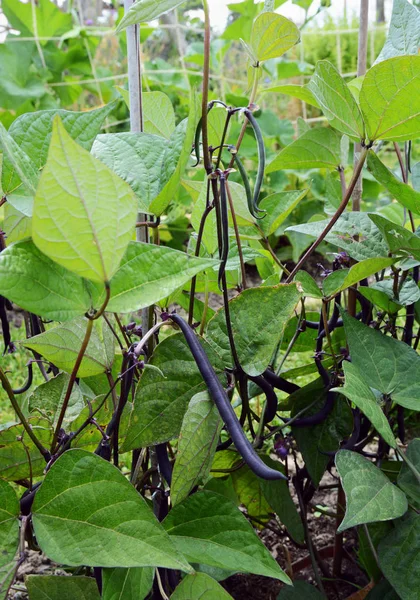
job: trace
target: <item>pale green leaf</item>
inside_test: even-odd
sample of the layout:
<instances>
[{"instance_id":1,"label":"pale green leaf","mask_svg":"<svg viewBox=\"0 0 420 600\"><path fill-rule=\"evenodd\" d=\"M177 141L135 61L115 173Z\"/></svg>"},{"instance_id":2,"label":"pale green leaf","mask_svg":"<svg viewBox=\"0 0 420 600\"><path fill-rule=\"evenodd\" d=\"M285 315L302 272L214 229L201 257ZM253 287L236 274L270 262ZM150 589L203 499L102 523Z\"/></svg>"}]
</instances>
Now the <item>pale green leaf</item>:
<instances>
[{"instance_id":1,"label":"pale green leaf","mask_svg":"<svg viewBox=\"0 0 420 600\"><path fill-rule=\"evenodd\" d=\"M256 376L265 371L269 364L276 346L280 341L285 327L292 314L301 296L296 284L281 285L248 289L229 302L232 330L239 361L245 372L252 376ZM227 333L224 309L220 309L209 323L207 330L207 340L217 353L224 358L226 365L232 365L232 361Z\"/></svg>"},{"instance_id":2,"label":"pale green leaf","mask_svg":"<svg viewBox=\"0 0 420 600\"><path fill-rule=\"evenodd\" d=\"M375 63L397 56L413 55L417 55L420 43L420 11L407 0L394 0L390 24L386 41Z\"/></svg>"},{"instance_id":3,"label":"pale green leaf","mask_svg":"<svg viewBox=\"0 0 420 600\"><path fill-rule=\"evenodd\" d=\"M368 140L372 141L382 139L397 141L405 141L417 138L420 134L420 96L418 92L420 85L420 56L403 56L388 59L373 66L365 75L360 95L360 107L364 118Z\"/></svg>"},{"instance_id":4,"label":"pale green leaf","mask_svg":"<svg viewBox=\"0 0 420 600\"><path fill-rule=\"evenodd\" d=\"M29 595L30 600L100 600L100 596L95 578L80 576L73 576L69 577L65 576L44 575L30 575L24 579Z\"/></svg>"},{"instance_id":5,"label":"pale green leaf","mask_svg":"<svg viewBox=\"0 0 420 600\"><path fill-rule=\"evenodd\" d=\"M393 434L387 419L372 390L361 376L353 363L346 361L343 364L345 379L345 383L344 387L333 389L342 394L355 404L370 421L376 430L382 437L387 444L394 448L396 447L396 441Z\"/></svg>"},{"instance_id":6,"label":"pale green leaf","mask_svg":"<svg viewBox=\"0 0 420 600\"><path fill-rule=\"evenodd\" d=\"M331 129L320 127L308 131L281 151L267 166L266 173L269 173L283 169L307 169L325 167L332 169L336 169L340 164L340 140L337 134Z\"/></svg>"},{"instance_id":7,"label":"pale green leaf","mask_svg":"<svg viewBox=\"0 0 420 600\"><path fill-rule=\"evenodd\" d=\"M61 410L68 386L70 377L67 373L60 373L55 377L35 388L28 398L28 404L30 413L36 412L51 422L51 425L55 426ZM82 393L79 386L75 383L73 386L64 419L65 426L78 417L85 405Z\"/></svg>"},{"instance_id":8,"label":"pale green leaf","mask_svg":"<svg viewBox=\"0 0 420 600\"><path fill-rule=\"evenodd\" d=\"M7 235L7 239L8 245L19 241L31 236L32 228L32 219L13 207L8 201L4 206L4 216L3 227Z\"/></svg>"},{"instance_id":9,"label":"pale green leaf","mask_svg":"<svg viewBox=\"0 0 420 600\"><path fill-rule=\"evenodd\" d=\"M48 319L64 321L73 319L86 313L91 306L91 300L83 280L75 274L69 271L46 256L29 240L24 240L11 245L0 254L0 293L26 310Z\"/></svg>"},{"instance_id":10,"label":"pale green leaf","mask_svg":"<svg viewBox=\"0 0 420 600\"><path fill-rule=\"evenodd\" d=\"M394 258L379 258L368 258L354 265L349 269L344 269L332 272L324 281L323 286L324 293L327 297L333 295L350 287L356 283L390 266L395 262Z\"/></svg>"},{"instance_id":11,"label":"pale green leaf","mask_svg":"<svg viewBox=\"0 0 420 600\"><path fill-rule=\"evenodd\" d=\"M379 564L386 578L392 585L402 600L418 600L419 596L419 586L420 570L418 557L420 553L420 514L409 513L408 517L395 523L393 530L380 542L378 549Z\"/></svg>"},{"instance_id":12,"label":"pale green leaf","mask_svg":"<svg viewBox=\"0 0 420 600\"><path fill-rule=\"evenodd\" d=\"M239 510L233 503L222 496L211 492L203 491L191 496L185 501L172 509L163 524L178 550L187 557L190 562L203 564L228 570L258 574L275 578L290 584L290 580L277 563L256 535L251 526Z\"/></svg>"},{"instance_id":13,"label":"pale green leaf","mask_svg":"<svg viewBox=\"0 0 420 600\"><path fill-rule=\"evenodd\" d=\"M172 505L178 504L186 498L195 485L207 479L219 439L221 428L223 423L216 406L206 391L194 396L191 400L184 416L179 437L176 459L173 471L171 487L171 499Z\"/></svg>"},{"instance_id":14,"label":"pale green leaf","mask_svg":"<svg viewBox=\"0 0 420 600\"><path fill-rule=\"evenodd\" d=\"M298 29L294 23L285 17L273 12L262 12L255 20L252 27L251 40L251 46L254 54L258 61L261 62L274 58L278 58L300 41L300 34Z\"/></svg>"},{"instance_id":15,"label":"pale green leaf","mask_svg":"<svg viewBox=\"0 0 420 600\"><path fill-rule=\"evenodd\" d=\"M54 118L54 127L47 162L41 176L35 199L32 227L32 235L35 243L42 252L58 263L81 276L100 282L109 281L116 270L132 236L137 212L136 200L130 187L98 160L75 143L66 131L58 116Z\"/></svg>"},{"instance_id":16,"label":"pale green leaf","mask_svg":"<svg viewBox=\"0 0 420 600\"><path fill-rule=\"evenodd\" d=\"M310 189L306 189L302 190L298 190L278 192L265 197L259 204L260 209L266 211L266 215L259 222L259 226L267 237L275 232L307 194Z\"/></svg>"},{"instance_id":17,"label":"pale green leaf","mask_svg":"<svg viewBox=\"0 0 420 600\"><path fill-rule=\"evenodd\" d=\"M132 567L155 566L192 571L181 552L177 551L145 501L118 469L98 456L82 450L69 450L61 456L48 472L36 495L32 511L33 526L38 543L45 554L54 561L72 566Z\"/></svg>"},{"instance_id":18,"label":"pale green leaf","mask_svg":"<svg viewBox=\"0 0 420 600\"><path fill-rule=\"evenodd\" d=\"M368 154L367 164L369 170L378 182L382 184L392 195L397 200L404 206L417 214L420 214L420 192L412 188L412 187L396 178L392 172L383 164L374 152L370 151Z\"/></svg>"},{"instance_id":19,"label":"pale green leaf","mask_svg":"<svg viewBox=\"0 0 420 600\"><path fill-rule=\"evenodd\" d=\"M171 100L167 95L160 91L154 91L152 92L143 92L142 97L142 103L144 127L144 132L150 134L154 134L165 138L169 138L175 129L175 115ZM122 96L129 109L130 107L129 91L119 86L115 86Z\"/></svg>"},{"instance_id":20,"label":"pale green leaf","mask_svg":"<svg viewBox=\"0 0 420 600\"><path fill-rule=\"evenodd\" d=\"M412 410L420 410L420 356L413 349L403 342L388 336L367 326L343 312L343 319L352 362L368 386L373 388L391 397L394 402ZM407 372L410 372L410 378L407 377Z\"/></svg>"},{"instance_id":21,"label":"pale green leaf","mask_svg":"<svg viewBox=\"0 0 420 600\"><path fill-rule=\"evenodd\" d=\"M398 488L382 473L380 469L358 453L347 450L340 450L336 455L335 462L346 497L346 511L345 516L337 531L341 532L357 525L379 521L385 521L395 519L401 516L406 512L408 507L407 500L403 492Z\"/></svg>"},{"instance_id":22,"label":"pale green leaf","mask_svg":"<svg viewBox=\"0 0 420 600\"><path fill-rule=\"evenodd\" d=\"M18 548L19 538L19 521L18 519L20 511L19 503L17 498L16 493L9 483L0 479L0 567L3 567L14 560Z\"/></svg>"},{"instance_id":23,"label":"pale green leaf","mask_svg":"<svg viewBox=\"0 0 420 600\"><path fill-rule=\"evenodd\" d=\"M282 94L296 98L301 100L308 104L319 108L318 103L310 90L307 85L289 84L284 84L275 86L268 88L264 88L261 93L275 93Z\"/></svg>"},{"instance_id":24,"label":"pale green leaf","mask_svg":"<svg viewBox=\"0 0 420 600\"><path fill-rule=\"evenodd\" d=\"M128 26L140 23L151 21L176 8L185 2L185 0L136 0L121 20L117 28L117 33L121 31Z\"/></svg>"},{"instance_id":25,"label":"pale green leaf","mask_svg":"<svg viewBox=\"0 0 420 600\"><path fill-rule=\"evenodd\" d=\"M35 37L40 37L39 43L42 46L46 45L50 37L61 35L71 27L72 20L71 15L64 12L52 2L48 0L39 0L34 6L35 19L32 10L31 2L24 4L15 2L15 0L2 0L2 9L13 28L21 32L22 36ZM36 29L34 21L36 20Z\"/></svg>"},{"instance_id":26,"label":"pale green leaf","mask_svg":"<svg viewBox=\"0 0 420 600\"><path fill-rule=\"evenodd\" d=\"M6 130L1 122L0 125L0 146L5 156L16 172L20 181L16 184L10 180L4 166L2 172L2 185L3 193L7 194L12 191L22 181L29 192L34 194L38 183L38 174L35 169L30 158L19 146Z\"/></svg>"},{"instance_id":27,"label":"pale green leaf","mask_svg":"<svg viewBox=\"0 0 420 600\"><path fill-rule=\"evenodd\" d=\"M348 136L355 141L359 141L364 138L364 130L363 119L359 108L354 98L345 81L336 68L329 61L318 61L315 72L310 81L308 87L316 99L319 106L332 126Z\"/></svg>"},{"instance_id":28,"label":"pale green leaf","mask_svg":"<svg viewBox=\"0 0 420 600\"><path fill-rule=\"evenodd\" d=\"M154 576L154 569L149 567L138 568L122 569L123 568L105 569L102 570L103 585L102 600L144 600L152 588Z\"/></svg>"},{"instance_id":29,"label":"pale green leaf","mask_svg":"<svg viewBox=\"0 0 420 600\"><path fill-rule=\"evenodd\" d=\"M161 370L146 370L143 374L137 387L133 409L130 415L126 436L123 445L123 451L164 442L176 437L179 433L184 415L189 402L194 395L207 389L200 373L182 334L177 334L167 338L158 345L149 363ZM224 364L206 341L200 340L205 351L222 382L225 381Z\"/></svg>"},{"instance_id":30,"label":"pale green leaf","mask_svg":"<svg viewBox=\"0 0 420 600\"><path fill-rule=\"evenodd\" d=\"M205 269L209 269L217 265L218 261L208 258L198 258L168 247L160 246L138 242L130 242L119 268L110 282L111 292L111 298L107 309L111 312L131 312L151 305L168 296L178 288L186 284L194 276Z\"/></svg>"},{"instance_id":31,"label":"pale green leaf","mask_svg":"<svg viewBox=\"0 0 420 600\"><path fill-rule=\"evenodd\" d=\"M79 318L52 328L21 343L26 347L36 351L57 366L67 372L71 372L74 366L84 338L86 330L87 319ZM78 377L87 377L102 373L111 368L114 349L114 339L105 321L101 318L95 322L90 340L78 371ZM112 339L111 351L104 342L107 337Z\"/></svg>"},{"instance_id":32,"label":"pale green leaf","mask_svg":"<svg viewBox=\"0 0 420 600\"><path fill-rule=\"evenodd\" d=\"M171 600L228 600L233 598L215 579L204 573L195 573L186 576L177 587L171 596Z\"/></svg>"}]
</instances>

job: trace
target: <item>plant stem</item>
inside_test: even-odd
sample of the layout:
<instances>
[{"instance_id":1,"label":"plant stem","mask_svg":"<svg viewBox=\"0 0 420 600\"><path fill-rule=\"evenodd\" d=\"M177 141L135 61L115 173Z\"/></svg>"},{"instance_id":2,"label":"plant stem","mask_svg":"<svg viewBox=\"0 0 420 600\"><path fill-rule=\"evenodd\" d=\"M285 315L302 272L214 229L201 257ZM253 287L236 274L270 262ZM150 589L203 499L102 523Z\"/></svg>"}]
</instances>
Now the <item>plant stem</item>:
<instances>
[{"instance_id":1,"label":"plant stem","mask_svg":"<svg viewBox=\"0 0 420 600\"><path fill-rule=\"evenodd\" d=\"M399 162L401 173L402 178L404 183L407 184L408 182L407 177L407 173L401 151L397 142L394 142L394 148ZM409 209L408 211L411 227L413 232L415 232L415 225L413 215L412 213Z\"/></svg>"},{"instance_id":2,"label":"plant stem","mask_svg":"<svg viewBox=\"0 0 420 600\"><path fill-rule=\"evenodd\" d=\"M203 0L204 20L204 58L203 75L202 98L202 135L203 155L204 167L208 175L212 170L211 158L209 153L208 134L207 104L208 105L209 80L210 70L210 18L208 2L207 0Z\"/></svg>"},{"instance_id":3,"label":"plant stem","mask_svg":"<svg viewBox=\"0 0 420 600\"><path fill-rule=\"evenodd\" d=\"M57 444L58 437L64 418L71 395L74 383L76 379L79 368L89 343L93 327L93 320L88 318L85 335L75 363L71 373L70 378L57 423L54 434L51 446L51 452L54 452Z\"/></svg>"},{"instance_id":4,"label":"plant stem","mask_svg":"<svg viewBox=\"0 0 420 600\"><path fill-rule=\"evenodd\" d=\"M360 157L345 195L336 212L333 216L328 224L323 231L298 262L286 280L286 283L290 283L303 264L325 238L334 226L346 208L352 195L355 186L360 176L367 156L368 148L364 147L362 150Z\"/></svg>"},{"instance_id":5,"label":"plant stem","mask_svg":"<svg viewBox=\"0 0 420 600\"><path fill-rule=\"evenodd\" d=\"M45 448L34 434L30 425L27 421L23 413L17 400L16 399L9 381L5 373L0 366L0 380L3 388L7 394L10 401L14 410L22 424L22 425L30 438L41 454L47 462L50 460L50 454L46 448Z\"/></svg>"},{"instance_id":6,"label":"plant stem","mask_svg":"<svg viewBox=\"0 0 420 600\"><path fill-rule=\"evenodd\" d=\"M173 324L169 321L162 321L157 323L147 331L147 332L138 343L135 348L134 351L137 357L141 355L143 349L146 344L161 327L165 325L170 326Z\"/></svg>"},{"instance_id":7,"label":"plant stem","mask_svg":"<svg viewBox=\"0 0 420 600\"><path fill-rule=\"evenodd\" d=\"M207 274L205 274L205 290L204 305L202 317L200 326L199 335L201 336L203 335L206 323L206 319L208 310L209 300L209 282Z\"/></svg>"},{"instance_id":8,"label":"plant stem","mask_svg":"<svg viewBox=\"0 0 420 600\"><path fill-rule=\"evenodd\" d=\"M246 276L245 265L243 257L242 248L236 217L232 196L227 178L226 180L226 188L232 219L238 251L241 272L242 286L243 290L247 288Z\"/></svg>"}]
</instances>

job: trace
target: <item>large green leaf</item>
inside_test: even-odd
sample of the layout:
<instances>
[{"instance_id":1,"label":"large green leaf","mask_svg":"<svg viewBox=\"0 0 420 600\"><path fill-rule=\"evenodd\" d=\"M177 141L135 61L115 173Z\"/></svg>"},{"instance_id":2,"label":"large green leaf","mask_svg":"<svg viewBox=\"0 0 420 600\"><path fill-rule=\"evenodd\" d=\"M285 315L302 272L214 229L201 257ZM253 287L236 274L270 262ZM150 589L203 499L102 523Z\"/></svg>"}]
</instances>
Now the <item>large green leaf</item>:
<instances>
[{"instance_id":1,"label":"large green leaf","mask_svg":"<svg viewBox=\"0 0 420 600\"><path fill-rule=\"evenodd\" d=\"M144 127L144 133L153 134L166 138L170 137L175 128L175 114L171 100L167 95L160 91L154 91L152 92L143 92L142 97L142 103ZM130 102L129 91L118 86L117 88L129 108L130 108Z\"/></svg>"},{"instance_id":2,"label":"large green leaf","mask_svg":"<svg viewBox=\"0 0 420 600\"><path fill-rule=\"evenodd\" d=\"M78 576L66 577L68 576L40 575L29 575L25 580L25 584L27 588L30 600L100 600L100 596L95 579L90 577Z\"/></svg>"},{"instance_id":3,"label":"large green leaf","mask_svg":"<svg viewBox=\"0 0 420 600\"><path fill-rule=\"evenodd\" d=\"M352 94L345 81L336 68L329 61L318 61L315 72L310 81L308 87L331 125L355 141L359 141L364 138L364 128L363 119L359 108Z\"/></svg>"},{"instance_id":4,"label":"large green leaf","mask_svg":"<svg viewBox=\"0 0 420 600\"><path fill-rule=\"evenodd\" d=\"M332 229L326 236L326 240L330 243L346 251L355 260L360 261L369 258L388 257L388 249L376 224L373 224L367 213L361 213L349 212L342 215ZM299 225L295 225L288 227L286 231L293 231L316 237L320 235L330 221L330 219L320 220ZM355 241L355 236L359 236L359 241Z\"/></svg>"},{"instance_id":5,"label":"large green leaf","mask_svg":"<svg viewBox=\"0 0 420 600\"><path fill-rule=\"evenodd\" d=\"M40 76L40 72L34 72L32 65L37 52L35 44L30 41L21 41L17 42L6 39L0 46L0 98L2 109L10 111L9 113L11 119L15 118L16 112L24 112L33 108L32 102L40 99L45 95L46 89ZM9 114L7 113L1 112L3 117ZM2 1L2 10L5 4ZM14 0L7 1L14 3Z\"/></svg>"},{"instance_id":6,"label":"large green leaf","mask_svg":"<svg viewBox=\"0 0 420 600\"><path fill-rule=\"evenodd\" d=\"M403 490L414 502L417 508L420 508L420 484L413 472L409 467L407 463L404 462L398 476L398 484ZM406 457L417 470L420 471L420 438L414 438L408 445L406 453Z\"/></svg>"},{"instance_id":7,"label":"large green leaf","mask_svg":"<svg viewBox=\"0 0 420 600\"><path fill-rule=\"evenodd\" d=\"M0 479L0 569L14 560L18 548L19 540L19 518L20 509L18 499L14 490L9 483Z\"/></svg>"},{"instance_id":8,"label":"large green leaf","mask_svg":"<svg viewBox=\"0 0 420 600\"><path fill-rule=\"evenodd\" d=\"M228 570L258 574L275 578L287 583L292 583L256 535L251 526L239 510L232 502L220 495L211 492L203 491L191 496L185 501L172 509L163 524L178 550L187 557L190 562L203 564Z\"/></svg>"},{"instance_id":9,"label":"large green leaf","mask_svg":"<svg viewBox=\"0 0 420 600\"><path fill-rule=\"evenodd\" d=\"M340 152L340 140L337 134L331 129L323 127L319 127L306 132L280 152L267 166L266 173L269 173L283 169L307 169L325 167L332 169L336 169L341 163Z\"/></svg>"},{"instance_id":10,"label":"large green leaf","mask_svg":"<svg viewBox=\"0 0 420 600\"><path fill-rule=\"evenodd\" d=\"M36 171L38 171L44 167L47 161L48 151L52 135L54 118L59 115L64 127L73 140L86 150L90 151L95 138L99 132L105 119L117 106L117 102L113 102L103 107L90 111L81 112L62 110L46 110L26 113L15 119L10 127L9 133L21 151L25 153L29 158ZM6 159L3 166L2 179L4 189L12 190L19 185L21 178L11 162Z\"/></svg>"},{"instance_id":11,"label":"large green leaf","mask_svg":"<svg viewBox=\"0 0 420 600\"><path fill-rule=\"evenodd\" d=\"M136 390L135 400L123 446L124 451L144 446L165 442L177 436L180 430L185 411L191 398L197 393L206 389L200 373L182 334L177 334L163 340L157 347L149 363L158 369L148 369L144 371ZM206 341L200 340L213 366L223 382L224 374L224 365Z\"/></svg>"},{"instance_id":12,"label":"large green leaf","mask_svg":"<svg viewBox=\"0 0 420 600\"><path fill-rule=\"evenodd\" d=\"M393 174L380 160L374 152L370 151L368 154L367 164L370 171L377 181L383 185L392 195L397 200L404 206L417 214L420 214L420 193L407 184L397 179Z\"/></svg>"},{"instance_id":13,"label":"large green leaf","mask_svg":"<svg viewBox=\"0 0 420 600\"><path fill-rule=\"evenodd\" d=\"M420 299L420 290L417 284L411 279L406 280L399 291L398 289L396 298L392 279L385 279L385 280L374 283L368 287L360 286L359 290L361 294L382 310L392 313L398 312L402 306L407 306L416 302Z\"/></svg>"},{"instance_id":14,"label":"large green leaf","mask_svg":"<svg viewBox=\"0 0 420 600\"><path fill-rule=\"evenodd\" d=\"M33 524L37 540L42 550L54 561L73 566L81 565L109 567L132 567L157 566L192 571L180 552L176 550L145 501L118 469L98 456L82 450L70 450L63 454L48 472L41 487L37 492L32 511Z\"/></svg>"},{"instance_id":15,"label":"large green leaf","mask_svg":"<svg viewBox=\"0 0 420 600\"><path fill-rule=\"evenodd\" d=\"M417 55L420 42L420 11L407 0L394 0L390 24L386 41L375 63L397 56L412 55Z\"/></svg>"},{"instance_id":16,"label":"large green leaf","mask_svg":"<svg viewBox=\"0 0 420 600\"><path fill-rule=\"evenodd\" d=\"M376 397L371 389L360 375L354 364L346 361L343 364L345 379L345 385L341 388L335 388L335 391L339 392L345 396L355 404L371 422L374 427L388 445L395 449L396 445L396 441L393 434L387 419L377 401Z\"/></svg>"},{"instance_id":17,"label":"large green leaf","mask_svg":"<svg viewBox=\"0 0 420 600\"><path fill-rule=\"evenodd\" d=\"M384 475L380 469L358 453L347 450L341 450L337 453L335 461L346 497L346 511L345 516L338 529L339 532L358 525L371 522L392 520L401 516L406 512L408 507L407 500L403 492L398 488Z\"/></svg>"},{"instance_id":18,"label":"large green leaf","mask_svg":"<svg viewBox=\"0 0 420 600\"><path fill-rule=\"evenodd\" d=\"M123 568L105 569L102 570L103 585L102 600L144 600L148 594L152 587L155 569L148 567L138 568L122 569Z\"/></svg>"},{"instance_id":19,"label":"large green leaf","mask_svg":"<svg viewBox=\"0 0 420 600\"><path fill-rule=\"evenodd\" d=\"M334 452L340 447L340 443L350 435L353 427L353 419L351 410L347 402L337 394L334 399L334 404L332 410L323 422L310 428L310 435L307 427L292 427L292 432L314 485L318 485L324 474L330 459L326 452ZM324 406L326 399L326 391L321 379L317 379L291 395L289 399L292 407L291 417L295 416L301 409L308 408L304 416L310 416L319 412Z\"/></svg>"},{"instance_id":20,"label":"large green leaf","mask_svg":"<svg viewBox=\"0 0 420 600\"><path fill-rule=\"evenodd\" d=\"M185 0L137 0L130 8L121 20L117 28L118 33L128 26L144 22L149 22L170 11L176 8L185 2Z\"/></svg>"},{"instance_id":21,"label":"large green leaf","mask_svg":"<svg viewBox=\"0 0 420 600\"><path fill-rule=\"evenodd\" d=\"M48 420L55 426L58 419L67 389L70 377L65 373L60 373L55 377L37 386L28 399L28 404L30 413L36 412ZM72 421L77 418L85 406L83 396L79 386L74 384L72 390L64 420L65 426Z\"/></svg>"},{"instance_id":22,"label":"large green leaf","mask_svg":"<svg viewBox=\"0 0 420 600\"><path fill-rule=\"evenodd\" d=\"M392 585L402 600L418 600L419 594L419 588L418 584L420 575L420 568L418 559L420 551L420 515L416 514L410 513L407 518L397 521L392 532L387 535L380 543L378 549L379 564L386 578Z\"/></svg>"},{"instance_id":23,"label":"large green leaf","mask_svg":"<svg viewBox=\"0 0 420 600\"><path fill-rule=\"evenodd\" d=\"M0 293L26 310L48 319L63 321L71 320L86 313L91 306L91 299L82 278L53 261L45 255L29 240L24 240L11 245L0 254Z\"/></svg>"},{"instance_id":24,"label":"large green leaf","mask_svg":"<svg viewBox=\"0 0 420 600\"><path fill-rule=\"evenodd\" d=\"M137 242L130 242L119 268L110 282L111 292L111 299L108 305L108 310L112 312L131 312L149 306L167 297L177 289L187 283L192 277L205 269L209 269L217 265L218 261L208 258L199 258L167 247Z\"/></svg>"},{"instance_id":25,"label":"large green leaf","mask_svg":"<svg viewBox=\"0 0 420 600\"><path fill-rule=\"evenodd\" d=\"M389 252L401 255L408 255L420 261L420 237L414 234L406 228L392 222L377 214L370 214L369 217L382 234L388 246Z\"/></svg>"},{"instance_id":26,"label":"large green leaf","mask_svg":"<svg viewBox=\"0 0 420 600\"><path fill-rule=\"evenodd\" d=\"M252 27L251 40L251 45L254 55L258 62L262 62L274 58L278 58L299 42L300 38L299 30L293 22L283 16L273 12L262 12L255 20Z\"/></svg>"},{"instance_id":27,"label":"large green leaf","mask_svg":"<svg viewBox=\"0 0 420 600\"><path fill-rule=\"evenodd\" d=\"M364 118L367 134L369 141L381 139L396 141L405 141L417 138L420 134L420 98L418 91L420 84L420 56L400 56L386 60L375 65L368 71L364 78L360 94L360 107Z\"/></svg>"},{"instance_id":28,"label":"large green leaf","mask_svg":"<svg viewBox=\"0 0 420 600\"><path fill-rule=\"evenodd\" d=\"M323 283L323 288L325 296L333 295L350 287L363 279L367 278L380 271L390 266L395 262L394 258L377 257L379 258L368 258L354 265L349 269L343 269L335 271L326 278Z\"/></svg>"},{"instance_id":29,"label":"large green leaf","mask_svg":"<svg viewBox=\"0 0 420 600\"><path fill-rule=\"evenodd\" d=\"M174 506L186 499L194 486L207 479L219 439L220 431L223 423L216 406L207 392L201 392L192 398L185 413L181 427L175 464L173 471L171 487L171 501Z\"/></svg>"},{"instance_id":30,"label":"large green leaf","mask_svg":"<svg viewBox=\"0 0 420 600\"><path fill-rule=\"evenodd\" d=\"M32 219L12 206L8 201L4 206L4 216L3 227L7 235L7 242L10 244L22 240L31 236L32 226Z\"/></svg>"},{"instance_id":31,"label":"large green leaf","mask_svg":"<svg viewBox=\"0 0 420 600\"><path fill-rule=\"evenodd\" d=\"M4 195L10 192L22 182L23 182L28 192L34 194L38 183L38 174L33 165L31 160L24 150L22 150L16 142L6 130L0 121L0 147L2 148L5 159L2 168L2 188ZM16 172L19 178L17 182L13 180L13 173L7 172L6 168L8 163L12 166L12 170Z\"/></svg>"},{"instance_id":32,"label":"large green leaf","mask_svg":"<svg viewBox=\"0 0 420 600\"><path fill-rule=\"evenodd\" d=\"M98 160L72 140L58 117L55 117L50 147L47 162L41 176L35 199L32 227L32 235L35 243L42 252L63 266L84 277L100 282L108 282L117 269L123 255L132 236L137 212L136 200L130 187Z\"/></svg>"},{"instance_id":33,"label":"large green leaf","mask_svg":"<svg viewBox=\"0 0 420 600\"><path fill-rule=\"evenodd\" d=\"M309 189L302 190L284 191L272 194L264 198L260 203L260 209L266 211L266 214L259 224L265 235L268 236L274 233L307 194Z\"/></svg>"},{"instance_id":34,"label":"large green leaf","mask_svg":"<svg viewBox=\"0 0 420 600\"><path fill-rule=\"evenodd\" d=\"M34 14L30 3L23 4L14 0L2 0L2 9L12 27L20 31L23 36L30 37L37 37L41 38L39 43L43 45L47 44L49 38L58 36L72 28L72 18L70 14L62 11L59 7L49 0L39 0L34 6Z\"/></svg>"},{"instance_id":35,"label":"large green leaf","mask_svg":"<svg viewBox=\"0 0 420 600\"><path fill-rule=\"evenodd\" d=\"M203 600L227 600L232 599L232 596L214 579L205 573L195 573L186 576L177 587L171 596L171 600L194 600L198 599Z\"/></svg>"},{"instance_id":36,"label":"large green leaf","mask_svg":"<svg viewBox=\"0 0 420 600\"><path fill-rule=\"evenodd\" d=\"M273 353L282 336L285 326L292 315L301 295L295 283L288 285L267 286L246 290L229 302L232 330L239 361L245 372L252 376L258 375L265 371L269 364ZM232 365L232 360L226 326L224 309L220 309L216 315L210 320L207 330L207 340L219 355L223 357L226 365Z\"/></svg>"},{"instance_id":37,"label":"large green leaf","mask_svg":"<svg viewBox=\"0 0 420 600\"><path fill-rule=\"evenodd\" d=\"M24 346L36 351L64 371L71 372L75 363L85 335L87 319L79 318L57 326L29 339L22 342ZM78 377L87 377L101 373L111 368L114 354L114 340L113 335L104 319L98 319L95 323L90 340L78 371Z\"/></svg>"},{"instance_id":38,"label":"large green leaf","mask_svg":"<svg viewBox=\"0 0 420 600\"><path fill-rule=\"evenodd\" d=\"M413 349L403 342L387 336L378 331L371 328L351 317L347 313L343 313L343 319L352 362L367 385L392 398L394 402L412 410L420 410L420 356ZM406 377L409 371L410 377Z\"/></svg>"}]
</instances>

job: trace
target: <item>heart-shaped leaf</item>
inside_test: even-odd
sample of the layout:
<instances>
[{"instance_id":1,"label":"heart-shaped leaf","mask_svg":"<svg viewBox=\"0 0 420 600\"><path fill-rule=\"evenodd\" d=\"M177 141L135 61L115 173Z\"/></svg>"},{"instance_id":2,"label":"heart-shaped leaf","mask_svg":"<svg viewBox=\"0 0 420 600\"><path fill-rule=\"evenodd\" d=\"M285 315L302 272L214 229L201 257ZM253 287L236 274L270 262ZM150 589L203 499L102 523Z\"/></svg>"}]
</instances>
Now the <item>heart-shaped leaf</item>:
<instances>
[{"instance_id":1,"label":"heart-shaped leaf","mask_svg":"<svg viewBox=\"0 0 420 600\"><path fill-rule=\"evenodd\" d=\"M267 12L263 11L255 20L252 27L251 40L251 46L254 54L258 62L262 62L274 58L278 58L300 41L300 35L299 30L293 22L283 16L273 12Z\"/></svg>"}]
</instances>

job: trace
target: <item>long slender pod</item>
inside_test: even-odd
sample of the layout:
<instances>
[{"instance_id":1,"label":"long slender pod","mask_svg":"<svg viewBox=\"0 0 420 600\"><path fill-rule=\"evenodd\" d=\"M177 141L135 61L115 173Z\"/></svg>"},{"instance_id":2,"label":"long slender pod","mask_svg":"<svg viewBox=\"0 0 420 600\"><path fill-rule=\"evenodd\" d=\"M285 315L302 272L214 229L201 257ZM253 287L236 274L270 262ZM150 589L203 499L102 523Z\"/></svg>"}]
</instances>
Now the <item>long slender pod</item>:
<instances>
[{"instance_id":1,"label":"long slender pod","mask_svg":"<svg viewBox=\"0 0 420 600\"><path fill-rule=\"evenodd\" d=\"M249 377L249 379L259 386L264 393L266 398L266 404L263 417L265 423L269 423L275 418L278 405L278 399L273 387L262 375L254 377Z\"/></svg>"},{"instance_id":2,"label":"long slender pod","mask_svg":"<svg viewBox=\"0 0 420 600\"><path fill-rule=\"evenodd\" d=\"M221 263L219 268L218 279L219 288L221 289L222 279L225 272L229 250L229 240L228 217L227 203L226 186L226 174L221 171L219 176L220 180L220 205L221 227L221 250L220 257Z\"/></svg>"},{"instance_id":3,"label":"long slender pod","mask_svg":"<svg viewBox=\"0 0 420 600\"><path fill-rule=\"evenodd\" d=\"M244 114L252 126L257 143L258 157L258 168L253 197L253 206L255 211L262 212L258 207L258 201L263 180L265 168L265 159L266 161L264 141L259 125L251 111L248 109L244 109Z\"/></svg>"},{"instance_id":4,"label":"long slender pod","mask_svg":"<svg viewBox=\"0 0 420 600\"><path fill-rule=\"evenodd\" d=\"M216 405L236 448L249 468L258 476L267 480L287 479L283 474L278 471L268 467L257 454L245 434L238 420L227 395L214 370L193 329L177 314L171 314L170 317L180 328L183 334L211 396Z\"/></svg>"}]
</instances>

